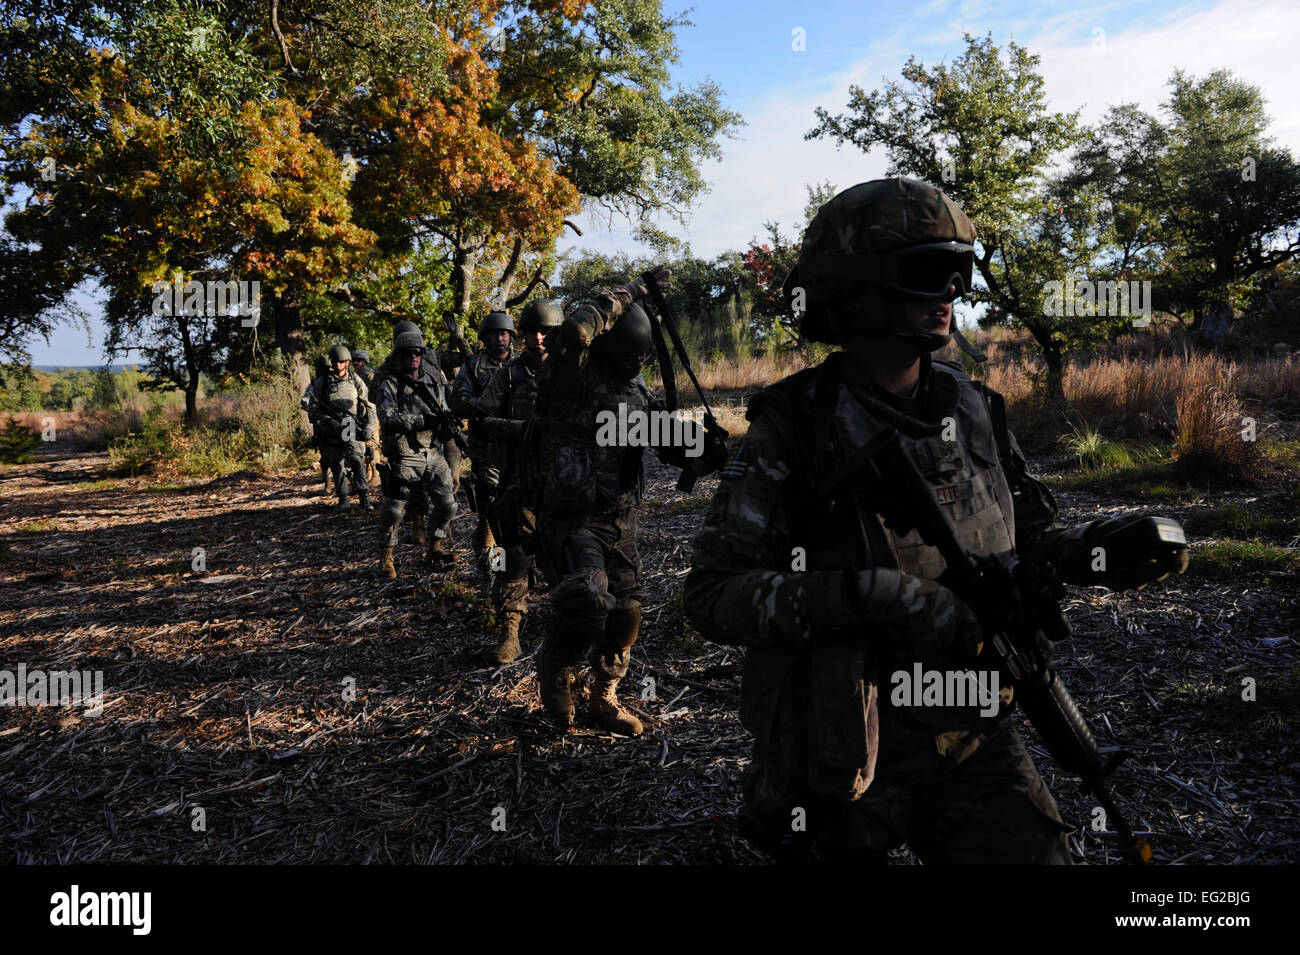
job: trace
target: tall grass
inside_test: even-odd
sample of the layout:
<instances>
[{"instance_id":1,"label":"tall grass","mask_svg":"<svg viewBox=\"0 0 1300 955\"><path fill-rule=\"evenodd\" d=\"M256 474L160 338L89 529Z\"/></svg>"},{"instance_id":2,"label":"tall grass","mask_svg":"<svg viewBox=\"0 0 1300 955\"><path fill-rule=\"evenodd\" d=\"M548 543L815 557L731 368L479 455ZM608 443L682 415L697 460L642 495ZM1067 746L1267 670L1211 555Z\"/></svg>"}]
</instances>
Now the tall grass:
<instances>
[{"instance_id":1,"label":"tall grass","mask_svg":"<svg viewBox=\"0 0 1300 955\"><path fill-rule=\"evenodd\" d=\"M1257 421L1248 421L1235 388L1239 368L1208 355L1195 355L1187 361L1183 386L1176 398L1176 440L1172 456L1187 476L1226 476L1251 478L1258 473L1260 461Z\"/></svg>"},{"instance_id":2,"label":"tall grass","mask_svg":"<svg viewBox=\"0 0 1300 955\"><path fill-rule=\"evenodd\" d=\"M218 476L245 469L268 470L298 464L305 451L298 434L298 392L287 376L275 375L212 397L201 410L199 422L191 424L158 408L148 413L139 428L109 441L111 468L117 474L148 474L168 478Z\"/></svg>"}]
</instances>

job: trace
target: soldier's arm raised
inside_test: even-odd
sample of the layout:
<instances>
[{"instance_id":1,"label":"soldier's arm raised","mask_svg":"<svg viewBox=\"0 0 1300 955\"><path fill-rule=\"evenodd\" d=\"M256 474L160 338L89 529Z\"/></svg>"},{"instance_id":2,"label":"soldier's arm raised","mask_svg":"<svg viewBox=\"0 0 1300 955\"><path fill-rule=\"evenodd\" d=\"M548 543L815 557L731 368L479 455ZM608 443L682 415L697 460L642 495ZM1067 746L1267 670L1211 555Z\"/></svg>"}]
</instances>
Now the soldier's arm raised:
<instances>
[{"instance_id":1,"label":"soldier's arm raised","mask_svg":"<svg viewBox=\"0 0 1300 955\"><path fill-rule=\"evenodd\" d=\"M561 398L574 386L586 351L596 337L611 327L631 304L649 293L645 281L640 277L626 285L600 294L573 309L561 324L547 335L547 358L538 374L538 390L546 405ZM671 273L661 265L655 271L661 282L666 282Z\"/></svg>"}]
</instances>

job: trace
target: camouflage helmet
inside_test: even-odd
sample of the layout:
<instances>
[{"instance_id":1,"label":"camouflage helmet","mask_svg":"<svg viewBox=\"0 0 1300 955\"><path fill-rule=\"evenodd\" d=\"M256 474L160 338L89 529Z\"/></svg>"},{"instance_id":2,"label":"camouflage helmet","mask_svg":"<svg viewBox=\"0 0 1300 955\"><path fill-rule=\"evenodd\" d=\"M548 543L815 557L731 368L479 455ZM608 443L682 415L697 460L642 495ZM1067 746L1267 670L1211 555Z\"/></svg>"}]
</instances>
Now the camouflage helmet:
<instances>
[{"instance_id":1,"label":"camouflage helmet","mask_svg":"<svg viewBox=\"0 0 1300 955\"><path fill-rule=\"evenodd\" d=\"M357 349L352 351L352 358L353 362L361 362L367 364L370 362L370 356L367 350Z\"/></svg>"},{"instance_id":2,"label":"camouflage helmet","mask_svg":"<svg viewBox=\"0 0 1300 955\"><path fill-rule=\"evenodd\" d=\"M546 330L557 326L563 323L564 317L563 310L559 304L553 300L547 299L534 299L526 304L523 310L519 324L519 328L522 332Z\"/></svg>"},{"instance_id":3,"label":"camouflage helmet","mask_svg":"<svg viewBox=\"0 0 1300 955\"><path fill-rule=\"evenodd\" d=\"M350 362L352 357L347 345L337 344L330 349L329 358L331 364L336 364L340 362Z\"/></svg>"},{"instance_id":4,"label":"camouflage helmet","mask_svg":"<svg viewBox=\"0 0 1300 955\"><path fill-rule=\"evenodd\" d=\"M625 358L639 357L649 352L653 344L651 323L649 317L639 304L632 303L627 309L601 337L603 341L603 350L607 355Z\"/></svg>"},{"instance_id":5,"label":"camouflage helmet","mask_svg":"<svg viewBox=\"0 0 1300 955\"><path fill-rule=\"evenodd\" d=\"M421 333L414 323L399 323L397 328L393 344L394 351L415 348L423 349L425 344ZM401 329L402 324L411 325L410 329Z\"/></svg>"},{"instance_id":6,"label":"camouflage helmet","mask_svg":"<svg viewBox=\"0 0 1300 955\"><path fill-rule=\"evenodd\" d=\"M959 206L937 188L916 179L897 177L858 184L834 196L817 211L804 236L798 261L785 280L783 290L787 304L799 317L806 338L840 345L856 334L900 331L903 298L952 300L948 290L956 275L961 295L970 292L975 228ZM867 315L844 313L844 303L864 298L875 300ZM948 336L929 336L927 347L940 347Z\"/></svg>"},{"instance_id":7,"label":"camouflage helmet","mask_svg":"<svg viewBox=\"0 0 1300 955\"><path fill-rule=\"evenodd\" d=\"M490 332L497 331L506 331L513 336L515 332L514 324L508 314L503 311L492 311L484 318L479 327L478 332L480 339Z\"/></svg>"}]
</instances>

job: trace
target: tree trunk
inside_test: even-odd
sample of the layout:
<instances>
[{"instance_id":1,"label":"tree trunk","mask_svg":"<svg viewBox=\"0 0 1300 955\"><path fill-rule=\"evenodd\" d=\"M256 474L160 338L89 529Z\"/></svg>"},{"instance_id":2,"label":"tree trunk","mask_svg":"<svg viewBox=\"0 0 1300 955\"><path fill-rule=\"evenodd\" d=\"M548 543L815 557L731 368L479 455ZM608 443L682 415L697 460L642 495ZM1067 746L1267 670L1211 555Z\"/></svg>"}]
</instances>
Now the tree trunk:
<instances>
[{"instance_id":1,"label":"tree trunk","mask_svg":"<svg viewBox=\"0 0 1300 955\"><path fill-rule=\"evenodd\" d=\"M187 422L192 424L197 421L197 393L199 385L199 374L197 370L190 368L190 376L186 384L185 393L186 408L185 417Z\"/></svg>"},{"instance_id":2,"label":"tree trunk","mask_svg":"<svg viewBox=\"0 0 1300 955\"><path fill-rule=\"evenodd\" d=\"M286 368L297 394L305 392L312 379L311 366L306 355L306 337L302 326L300 306L292 302L286 302L281 296L275 296L271 302L274 312L276 341L286 363ZM310 422L306 413L300 410L298 416L298 430L300 437L305 439L311 432Z\"/></svg>"},{"instance_id":3,"label":"tree trunk","mask_svg":"<svg viewBox=\"0 0 1300 955\"><path fill-rule=\"evenodd\" d=\"M1198 340L1203 346L1216 348L1223 345L1232 321L1233 315L1231 306L1226 303L1208 305L1197 333Z\"/></svg>"},{"instance_id":4,"label":"tree trunk","mask_svg":"<svg viewBox=\"0 0 1300 955\"><path fill-rule=\"evenodd\" d=\"M1064 357L1060 346L1053 343L1042 349L1046 370L1044 381L1045 397L1051 409L1062 412L1066 410L1068 405L1064 389Z\"/></svg>"},{"instance_id":5,"label":"tree trunk","mask_svg":"<svg viewBox=\"0 0 1300 955\"><path fill-rule=\"evenodd\" d=\"M189 322L181 316L178 323L182 346L183 358L186 370L186 377L184 388L186 406L185 419L187 423L194 424L197 420L197 394L201 372L199 368Z\"/></svg>"},{"instance_id":6,"label":"tree trunk","mask_svg":"<svg viewBox=\"0 0 1300 955\"><path fill-rule=\"evenodd\" d=\"M454 299L453 311L444 313L444 323L450 338L449 345L457 350L464 359L473 354L473 350L465 338L460 325L460 319L469 313L472 302L474 277L477 261L482 243L476 239L474 245L470 246L463 244L457 246L453 257L452 272Z\"/></svg>"},{"instance_id":7,"label":"tree trunk","mask_svg":"<svg viewBox=\"0 0 1300 955\"><path fill-rule=\"evenodd\" d=\"M286 362L287 369L296 388L301 391L305 390L311 379L310 365L306 356L306 337L302 326L300 306L277 296L273 301L275 320L276 341Z\"/></svg>"}]
</instances>

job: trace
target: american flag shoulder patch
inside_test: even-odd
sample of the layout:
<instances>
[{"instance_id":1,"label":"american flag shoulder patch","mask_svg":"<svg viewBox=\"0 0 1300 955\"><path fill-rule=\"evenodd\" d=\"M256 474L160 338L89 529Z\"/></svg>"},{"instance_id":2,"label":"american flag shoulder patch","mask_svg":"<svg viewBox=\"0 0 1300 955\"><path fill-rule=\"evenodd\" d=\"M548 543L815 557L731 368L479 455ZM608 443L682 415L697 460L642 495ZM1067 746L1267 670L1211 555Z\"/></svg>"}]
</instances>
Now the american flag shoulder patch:
<instances>
[{"instance_id":1,"label":"american flag shoulder patch","mask_svg":"<svg viewBox=\"0 0 1300 955\"><path fill-rule=\"evenodd\" d=\"M725 480L734 480L742 478L749 470L753 461L755 454L753 446L743 441L736 449L720 473L720 479Z\"/></svg>"}]
</instances>

